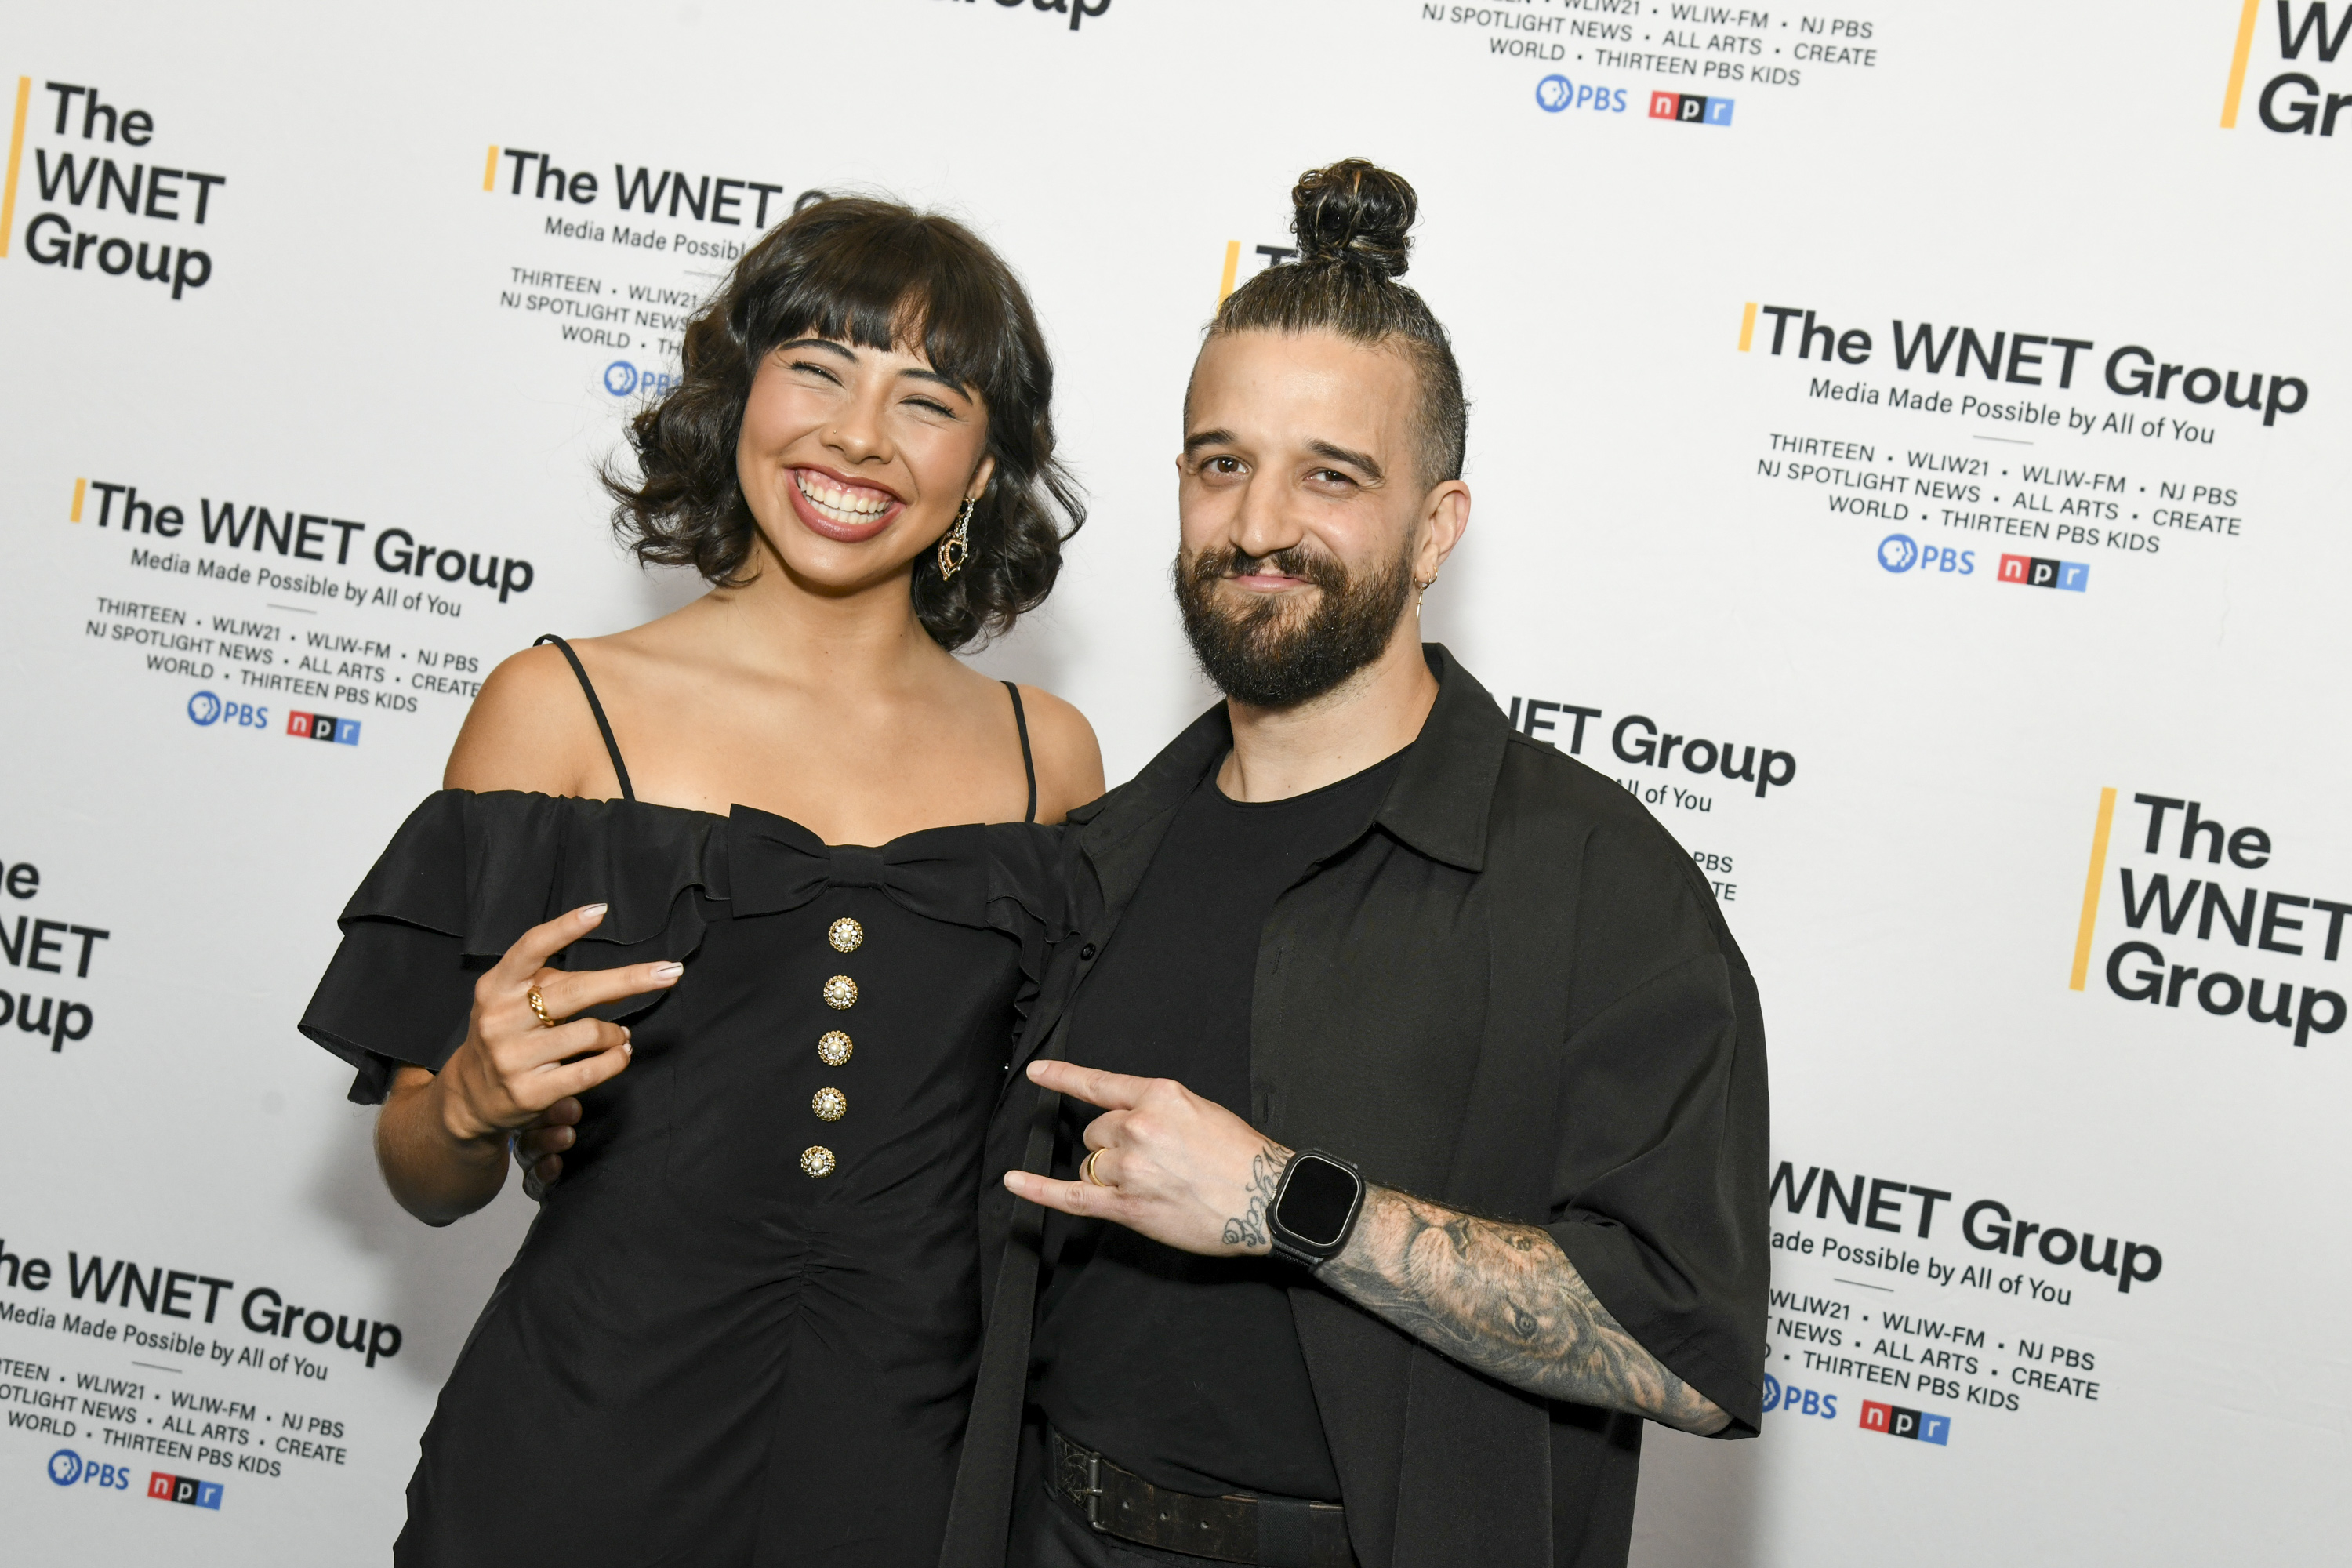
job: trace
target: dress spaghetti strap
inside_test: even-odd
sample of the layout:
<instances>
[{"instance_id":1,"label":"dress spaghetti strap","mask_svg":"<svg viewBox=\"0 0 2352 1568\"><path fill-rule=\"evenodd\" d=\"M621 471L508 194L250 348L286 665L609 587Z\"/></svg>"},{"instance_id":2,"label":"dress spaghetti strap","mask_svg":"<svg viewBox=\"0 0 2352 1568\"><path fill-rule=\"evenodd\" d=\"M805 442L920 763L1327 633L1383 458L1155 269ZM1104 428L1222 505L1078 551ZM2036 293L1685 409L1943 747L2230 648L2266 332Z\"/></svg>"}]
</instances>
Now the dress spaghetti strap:
<instances>
[{"instance_id":1,"label":"dress spaghetti strap","mask_svg":"<svg viewBox=\"0 0 2352 1568\"><path fill-rule=\"evenodd\" d=\"M1022 749L1027 784L1028 801L1024 823L1034 823L1036 819L1037 799L1037 785L1030 739L1025 719L1025 712L1017 684L1009 680L1002 681L1011 694Z\"/></svg>"},{"instance_id":2,"label":"dress spaghetti strap","mask_svg":"<svg viewBox=\"0 0 2352 1568\"><path fill-rule=\"evenodd\" d=\"M629 775L605 713L584 668L572 648L562 637L549 633L534 640L533 647L551 643L558 647L575 673L606 747L624 800L632 802L635 800ZM1024 757L1027 744L1024 726ZM1034 804L1034 778L1031 791ZM1017 692L1014 702L1018 710Z\"/></svg>"}]
</instances>

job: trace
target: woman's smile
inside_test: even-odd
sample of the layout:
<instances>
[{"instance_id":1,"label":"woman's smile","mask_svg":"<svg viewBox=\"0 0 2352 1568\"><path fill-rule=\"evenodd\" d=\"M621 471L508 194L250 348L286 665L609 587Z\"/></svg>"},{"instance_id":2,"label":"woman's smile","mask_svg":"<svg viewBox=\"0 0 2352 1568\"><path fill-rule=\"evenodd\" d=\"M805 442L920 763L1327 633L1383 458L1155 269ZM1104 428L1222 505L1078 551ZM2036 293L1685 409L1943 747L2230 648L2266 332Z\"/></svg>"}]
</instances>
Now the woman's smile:
<instances>
[{"instance_id":1,"label":"woman's smile","mask_svg":"<svg viewBox=\"0 0 2352 1568\"><path fill-rule=\"evenodd\" d=\"M905 501L893 491L875 485L850 480L819 468L798 466L789 468L791 502L799 520L813 531L837 542L857 542L877 536L904 509Z\"/></svg>"}]
</instances>

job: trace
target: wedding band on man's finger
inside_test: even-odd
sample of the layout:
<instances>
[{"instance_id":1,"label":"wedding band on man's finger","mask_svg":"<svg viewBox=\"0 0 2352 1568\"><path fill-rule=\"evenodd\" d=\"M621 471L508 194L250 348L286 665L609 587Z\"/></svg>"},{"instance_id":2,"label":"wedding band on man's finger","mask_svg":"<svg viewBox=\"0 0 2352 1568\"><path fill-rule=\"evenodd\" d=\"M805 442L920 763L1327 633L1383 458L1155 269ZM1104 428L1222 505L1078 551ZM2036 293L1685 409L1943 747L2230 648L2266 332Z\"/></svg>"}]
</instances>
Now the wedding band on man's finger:
<instances>
[{"instance_id":1,"label":"wedding band on man's finger","mask_svg":"<svg viewBox=\"0 0 2352 1568\"><path fill-rule=\"evenodd\" d=\"M1114 1185L1101 1178L1096 1173L1096 1163L1105 1150L1097 1149L1090 1152L1080 1166L1080 1174L1087 1184L1107 1188Z\"/></svg>"}]
</instances>

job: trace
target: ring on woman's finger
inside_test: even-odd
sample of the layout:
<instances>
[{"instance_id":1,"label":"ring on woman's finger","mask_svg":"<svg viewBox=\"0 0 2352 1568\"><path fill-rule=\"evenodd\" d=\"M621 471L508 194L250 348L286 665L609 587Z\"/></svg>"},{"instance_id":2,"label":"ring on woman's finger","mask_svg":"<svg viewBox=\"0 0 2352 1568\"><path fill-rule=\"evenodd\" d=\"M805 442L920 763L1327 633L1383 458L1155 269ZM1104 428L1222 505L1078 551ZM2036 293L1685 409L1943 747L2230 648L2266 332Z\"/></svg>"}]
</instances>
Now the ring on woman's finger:
<instances>
[{"instance_id":1,"label":"ring on woman's finger","mask_svg":"<svg viewBox=\"0 0 2352 1568\"><path fill-rule=\"evenodd\" d=\"M534 985L528 990L526 999L528 1004L542 1027L556 1027L559 1021L550 1015L539 988Z\"/></svg>"},{"instance_id":2,"label":"ring on woman's finger","mask_svg":"<svg viewBox=\"0 0 2352 1568\"><path fill-rule=\"evenodd\" d=\"M1097 1149L1090 1152L1080 1166L1080 1174L1087 1184L1108 1188L1114 1184L1100 1178L1096 1173L1096 1163L1104 1150Z\"/></svg>"}]
</instances>

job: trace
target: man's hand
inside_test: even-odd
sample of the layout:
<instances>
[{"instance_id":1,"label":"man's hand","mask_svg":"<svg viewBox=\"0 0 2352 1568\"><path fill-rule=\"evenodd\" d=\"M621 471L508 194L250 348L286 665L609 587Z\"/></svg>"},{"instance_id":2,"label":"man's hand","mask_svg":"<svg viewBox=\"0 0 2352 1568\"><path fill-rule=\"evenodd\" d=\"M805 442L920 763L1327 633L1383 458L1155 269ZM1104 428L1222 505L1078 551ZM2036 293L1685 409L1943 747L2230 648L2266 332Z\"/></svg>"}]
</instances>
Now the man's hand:
<instances>
[{"instance_id":1,"label":"man's hand","mask_svg":"<svg viewBox=\"0 0 2352 1568\"><path fill-rule=\"evenodd\" d=\"M1550 1236L1539 1228L1474 1217L1379 1186L1369 1186L1361 1216L1345 1247L1314 1273L1318 1282L1465 1365L1541 1396L1626 1411L1689 1431L1712 1434L1728 1424L1729 1415L1655 1359L1601 1304ZM1065 1183L1014 1170L1004 1184L1016 1195L1070 1214L1113 1220L1167 1246L1202 1255L1263 1255L1270 1251L1265 1217L1291 1154L1226 1110L1171 1080L1129 1077L1056 1061L1036 1061L1027 1068L1033 1082L1106 1110L1086 1131L1094 1179Z\"/></svg>"},{"instance_id":2,"label":"man's hand","mask_svg":"<svg viewBox=\"0 0 2352 1568\"><path fill-rule=\"evenodd\" d=\"M1005 1173L1004 1184L1017 1196L1073 1215L1112 1220L1164 1245L1200 1255L1265 1255L1270 1250L1265 1215L1291 1152L1270 1142L1235 1114L1172 1081L1120 1075L1057 1061L1035 1061L1027 1068L1031 1079L1043 1087L1107 1110L1085 1132L1092 1178L1065 1183L1017 1170Z\"/></svg>"}]
</instances>

